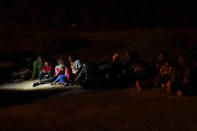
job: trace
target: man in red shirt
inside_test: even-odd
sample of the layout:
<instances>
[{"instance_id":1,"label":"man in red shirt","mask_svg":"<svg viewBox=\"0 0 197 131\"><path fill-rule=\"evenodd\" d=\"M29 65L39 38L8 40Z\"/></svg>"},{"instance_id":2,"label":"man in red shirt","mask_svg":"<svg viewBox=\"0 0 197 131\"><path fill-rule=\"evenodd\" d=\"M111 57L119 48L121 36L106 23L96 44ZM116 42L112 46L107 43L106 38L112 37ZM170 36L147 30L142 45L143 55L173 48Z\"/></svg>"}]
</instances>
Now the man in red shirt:
<instances>
[{"instance_id":1,"label":"man in red shirt","mask_svg":"<svg viewBox=\"0 0 197 131\"><path fill-rule=\"evenodd\" d=\"M48 64L50 63L47 61L45 61L43 66L39 75L39 78L40 80L44 78L45 77L49 78L52 77L52 66Z\"/></svg>"}]
</instances>

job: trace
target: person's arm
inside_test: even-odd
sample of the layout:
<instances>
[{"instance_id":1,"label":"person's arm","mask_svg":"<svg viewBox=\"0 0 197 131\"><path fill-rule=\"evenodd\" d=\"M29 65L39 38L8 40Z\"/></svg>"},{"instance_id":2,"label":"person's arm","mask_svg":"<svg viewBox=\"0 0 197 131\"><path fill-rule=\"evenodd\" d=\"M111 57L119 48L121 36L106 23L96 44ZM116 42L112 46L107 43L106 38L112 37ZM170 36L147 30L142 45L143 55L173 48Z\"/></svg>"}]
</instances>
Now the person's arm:
<instances>
[{"instance_id":1,"label":"person's arm","mask_svg":"<svg viewBox=\"0 0 197 131\"><path fill-rule=\"evenodd\" d=\"M162 66L161 65L160 72L161 76L163 77L164 76L164 72L162 71L164 71L164 67Z\"/></svg>"},{"instance_id":2,"label":"person's arm","mask_svg":"<svg viewBox=\"0 0 197 131\"><path fill-rule=\"evenodd\" d=\"M55 75L57 76L59 74L60 70L58 67L55 67Z\"/></svg>"},{"instance_id":3,"label":"person's arm","mask_svg":"<svg viewBox=\"0 0 197 131\"><path fill-rule=\"evenodd\" d=\"M34 79L36 75L37 69L36 68L38 64L37 61L34 61L33 66L32 79Z\"/></svg>"},{"instance_id":4,"label":"person's arm","mask_svg":"<svg viewBox=\"0 0 197 131\"><path fill-rule=\"evenodd\" d=\"M170 66L169 71L169 75L172 76L172 66Z\"/></svg>"},{"instance_id":5,"label":"person's arm","mask_svg":"<svg viewBox=\"0 0 197 131\"><path fill-rule=\"evenodd\" d=\"M41 70L43 73L46 73L46 70L44 65Z\"/></svg>"},{"instance_id":6,"label":"person's arm","mask_svg":"<svg viewBox=\"0 0 197 131\"><path fill-rule=\"evenodd\" d=\"M69 70L67 67L65 70L65 76L67 76L68 81L70 79L70 75Z\"/></svg>"}]
</instances>

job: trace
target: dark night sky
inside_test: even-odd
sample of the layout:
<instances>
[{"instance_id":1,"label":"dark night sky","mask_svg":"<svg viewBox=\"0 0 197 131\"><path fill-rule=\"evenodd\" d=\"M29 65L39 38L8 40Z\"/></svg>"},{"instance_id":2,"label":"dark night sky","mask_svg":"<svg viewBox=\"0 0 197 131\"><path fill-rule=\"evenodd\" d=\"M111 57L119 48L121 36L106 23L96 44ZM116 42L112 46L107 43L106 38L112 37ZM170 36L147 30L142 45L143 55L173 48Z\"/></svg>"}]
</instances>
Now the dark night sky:
<instances>
[{"instance_id":1,"label":"dark night sky","mask_svg":"<svg viewBox=\"0 0 197 131\"><path fill-rule=\"evenodd\" d=\"M98 23L102 21L107 21L113 24L122 24L124 20L128 24L136 24L148 26L156 25L161 26L165 25L169 26L173 26L177 25L182 26L196 26L197 21L196 20L196 8L194 3L187 1L182 2L177 0L141 0L132 1L112 0L100 0L96 1L88 0L64 0L50 0L46 1L32 0L9 0L5 0L0 2L0 24L9 24L7 23L16 24L47 24L45 23L54 24L62 24L69 24L74 22L79 24L84 25L84 23L88 24L92 22Z\"/></svg>"}]
</instances>

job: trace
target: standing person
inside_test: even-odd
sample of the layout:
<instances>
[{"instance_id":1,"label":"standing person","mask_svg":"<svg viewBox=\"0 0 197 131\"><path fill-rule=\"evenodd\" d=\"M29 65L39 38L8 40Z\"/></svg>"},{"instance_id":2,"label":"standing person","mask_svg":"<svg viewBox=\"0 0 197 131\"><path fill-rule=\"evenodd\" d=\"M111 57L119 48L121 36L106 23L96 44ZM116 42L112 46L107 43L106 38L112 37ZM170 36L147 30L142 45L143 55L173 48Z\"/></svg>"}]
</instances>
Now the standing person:
<instances>
[{"instance_id":1,"label":"standing person","mask_svg":"<svg viewBox=\"0 0 197 131\"><path fill-rule=\"evenodd\" d=\"M42 58L43 57L39 56L36 61L33 62L33 69L32 78L30 79L34 79L39 77L39 74L41 70L42 66Z\"/></svg>"}]
</instances>

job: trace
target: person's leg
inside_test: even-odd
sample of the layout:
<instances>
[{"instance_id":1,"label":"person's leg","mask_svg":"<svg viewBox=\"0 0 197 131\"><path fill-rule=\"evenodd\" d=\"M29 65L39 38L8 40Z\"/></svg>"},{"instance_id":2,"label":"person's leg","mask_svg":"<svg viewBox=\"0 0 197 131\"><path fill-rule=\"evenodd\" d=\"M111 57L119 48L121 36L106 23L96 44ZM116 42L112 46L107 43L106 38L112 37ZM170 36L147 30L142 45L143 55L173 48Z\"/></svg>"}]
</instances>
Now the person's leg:
<instances>
[{"instance_id":1,"label":"person's leg","mask_svg":"<svg viewBox=\"0 0 197 131\"><path fill-rule=\"evenodd\" d=\"M171 91L171 81L169 80L166 85L167 89L166 88L167 93L170 93Z\"/></svg>"},{"instance_id":2,"label":"person's leg","mask_svg":"<svg viewBox=\"0 0 197 131\"><path fill-rule=\"evenodd\" d=\"M50 77L46 79L42 79L40 80L40 84L45 84L50 83L56 80L56 76L51 76L53 77Z\"/></svg>"},{"instance_id":3,"label":"person's leg","mask_svg":"<svg viewBox=\"0 0 197 131\"><path fill-rule=\"evenodd\" d=\"M161 80L160 75L156 75L154 81L154 85L156 88L160 87L161 83Z\"/></svg>"},{"instance_id":4,"label":"person's leg","mask_svg":"<svg viewBox=\"0 0 197 131\"><path fill-rule=\"evenodd\" d=\"M142 91L142 89L140 85L140 83L137 79L136 81L136 86L139 91Z\"/></svg>"},{"instance_id":5,"label":"person's leg","mask_svg":"<svg viewBox=\"0 0 197 131\"><path fill-rule=\"evenodd\" d=\"M47 74L50 79L52 76L52 72L50 70Z\"/></svg>"},{"instance_id":6,"label":"person's leg","mask_svg":"<svg viewBox=\"0 0 197 131\"><path fill-rule=\"evenodd\" d=\"M39 80L43 79L43 76L46 75L45 73L41 72L39 74Z\"/></svg>"},{"instance_id":7,"label":"person's leg","mask_svg":"<svg viewBox=\"0 0 197 131\"><path fill-rule=\"evenodd\" d=\"M60 74L54 82L54 83L58 83L56 82L60 81Z\"/></svg>"},{"instance_id":8,"label":"person's leg","mask_svg":"<svg viewBox=\"0 0 197 131\"><path fill-rule=\"evenodd\" d=\"M63 84L61 85L65 84L66 80L65 82L66 76L64 75L60 75L60 84Z\"/></svg>"}]
</instances>

